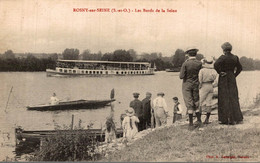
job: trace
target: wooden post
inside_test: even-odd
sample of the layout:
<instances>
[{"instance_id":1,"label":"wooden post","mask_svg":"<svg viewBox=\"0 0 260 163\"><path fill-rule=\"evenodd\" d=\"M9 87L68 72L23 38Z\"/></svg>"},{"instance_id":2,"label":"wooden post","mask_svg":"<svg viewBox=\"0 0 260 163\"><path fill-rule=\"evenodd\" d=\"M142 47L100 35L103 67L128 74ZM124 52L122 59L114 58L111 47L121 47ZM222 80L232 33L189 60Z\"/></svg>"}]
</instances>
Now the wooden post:
<instances>
[{"instance_id":1,"label":"wooden post","mask_svg":"<svg viewBox=\"0 0 260 163\"><path fill-rule=\"evenodd\" d=\"M74 122L74 114L72 114L72 119L71 126L71 130L73 130Z\"/></svg>"}]
</instances>

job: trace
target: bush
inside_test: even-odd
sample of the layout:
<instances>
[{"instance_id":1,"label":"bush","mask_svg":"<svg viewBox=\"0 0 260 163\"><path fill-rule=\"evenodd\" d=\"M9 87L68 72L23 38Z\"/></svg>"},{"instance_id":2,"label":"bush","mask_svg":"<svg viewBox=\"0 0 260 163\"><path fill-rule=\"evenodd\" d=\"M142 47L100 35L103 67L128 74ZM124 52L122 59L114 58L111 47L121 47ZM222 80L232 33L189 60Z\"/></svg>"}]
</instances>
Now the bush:
<instances>
[{"instance_id":1,"label":"bush","mask_svg":"<svg viewBox=\"0 0 260 163\"><path fill-rule=\"evenodd\" d=\"M96 150L98 145L98 142L97 142L95 137L91 137L87 134L83 132L81 131L83 130L75 130L71 131L58 131L57 134L47 138L46 139L42 144L41 149L35 152L33 156L28 159L31 161L90 161L97 160L100 156Z\"/></svg>"}]
</instances>

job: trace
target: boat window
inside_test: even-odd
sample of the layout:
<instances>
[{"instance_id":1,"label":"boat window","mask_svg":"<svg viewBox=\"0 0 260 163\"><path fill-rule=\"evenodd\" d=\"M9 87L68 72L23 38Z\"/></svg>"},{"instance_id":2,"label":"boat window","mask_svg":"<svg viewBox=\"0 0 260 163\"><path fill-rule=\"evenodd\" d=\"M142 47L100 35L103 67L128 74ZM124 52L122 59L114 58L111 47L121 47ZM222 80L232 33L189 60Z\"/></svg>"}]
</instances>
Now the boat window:
<instances>
[{"instance_id":1,"label":"boat window","mask_svg":"<svg viewBox=\"0 0 260 163\"><path fill-rule=\"evenodd\" d=\"M71 70L69 70L69 73L71 73Z\"/></svg>"},{"instance_id":2,"label":"boat window","mask_svg":"<svg viewBox=\"0 0 260 163\"><path fill-rule=\"evenodd\" d=\"M99 71L97 71L97 74L99 74Z\"/></svg>"},{"instance_id":3,"label":"boat window","mask_svg":"<svg viewBox=\"0 0 260 163\"><path fill-rule=\"evenodd\" d=\"M89 71L90 74L92 74L92 71Z\"/></svg>"},{"instance_id":4,"label":"boat window","mask_svg":"<svg viewBox=\"0 0 260 163\"><path fill-rule=\"evenodd\" d=\"M67 70L64 70L65 73L67 73Z\"/></svg>"},{"instance_id":5,"label":"boat window","mask_svg":"<svg viewBox=\"0 0 260 163\"><path fill-rule=\"evenodd\" d=\"M62 72L62 69L59 69L60 72Z\"/></svg>"},{"instance_id":6,"label":"boat window","mask_svg":"<svg viewBox=\"0 0 260 163\"><path fill-rule=\"evenodd\" d=\"M73 73L76 73L76 70L73 70Z\"/></svg>"},{"instance_id":7,"label":"boat window","mask_svg":"<svg viewBox=\"0 0 260 163\"><path fill-rule=\"evenodd\" d=\"M84 71L81 72L84 73Z\"/></svg>"},{"instance_id":8,"label":"boat window","mask_svg":"<svg viewBox=\"0 0 260 163\"><path fill-rule=\"evenodd\" d=\"M127 74L127 72L124 73Z\"/></svg>"},{"instance_id":9,"label":"boat window","mask_svg":"<svg viewBox=\"0 0 260 163\"><path fill-rule=\"evenodd\" d=\"M87 74L88 74L88 71L84 72Z\"/></svg>"},{"instance_id":10,"label":"boat window","mask_svg":"<svg viewBox=\"0 0 260 163\"><path fill-rule=\"evenodd\" d=\"M106 71L106 74L108 74L108 71Z\"/></svg>"},{"instance_id":11,"label":"boat window","mask_svg":"<svg viewBox=\"0 0 260 163\"><path fill-rule=\"evenodd\" d=\"M141 72L144 74L144 71Z\"/></svg>"},{"instance_id":12,"label":"boat window","mask_svg":"<svg viewBox=\"0 0 260 163\"><path fill-rule=\"evenodd\" d=\"M93 74L95 74L95 71L93 71Z\"/></svg>"},{"instance_id":13,"label":"boat window","mask_svg":"<svg viewBox=\"0 0 260 163\"><path fill-rule=\"evenodd\" d=\"M118 74L118 72L115 73Z\"/></svg>"},{"instance_id":14,"label":"boat window","mask_svg":"<svg viewBox=\"0 0 260 163\"><path fill-rule=\"evenodd\" d=\"M104 73L102 72L101 70L100 74Z\"/></svg>"},{"instance_id":15,"label":"boat window","mask_svg":"<svg viewBox=\"0 0 260 163\"><path fill-rule=\"evenodd\" d=\"M132 74L133 74L132 70L131 73Z\"/></svg>"},{"instance_id":16,"label":"boat window","mask_svg":"<svg viewBox=\"0 0 260 163\"><path fill-rule=\"evenodd\" d=\"M123 72L122 70L121 74L125 73Z\"/></svg>"},{"instance_id":17,"label":"boat window","mask_svg":"<svg viewBox=\"0 0 260 163\"><path fill-rule=\"evenodd\" d=\"M136 73L138 74L138 70Z\"/></svg>"}]
</instances>

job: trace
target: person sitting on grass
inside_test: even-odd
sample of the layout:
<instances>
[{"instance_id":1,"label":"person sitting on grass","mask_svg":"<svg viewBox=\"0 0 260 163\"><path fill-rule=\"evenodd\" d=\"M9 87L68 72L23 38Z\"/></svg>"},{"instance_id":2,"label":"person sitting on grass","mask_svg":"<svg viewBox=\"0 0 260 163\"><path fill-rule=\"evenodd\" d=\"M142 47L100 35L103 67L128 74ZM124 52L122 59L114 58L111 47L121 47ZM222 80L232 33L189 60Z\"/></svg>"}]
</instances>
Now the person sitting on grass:
<instances>
[{"instance_id":1,"label":"person sitting on grass","mask_svg":"<svg viewBox=\"0 0 260 163\"><path fill-rule=\"evenodd\" d=\"M134 137L138 132L137 126L136 123L139 123L139 119L135 116L135 113L133 108L128 108L130 109L126 110L126 117L125 115L124 119L122 123L122 127L124 132L123 138L124 137L128 140L130 140L134 138Z\"/></svg>"},{"instance_id":2,"label":"person sitting on grass","mask_svg":"<svg viewBox=\"0 0 260 163\"><path fill-rule=\"evenodd\" d=\"M173 97L174 104L173 113L173 123L174 123L178 120L182 119L182 107L178 100L178 97Z\"/></svg>"}]
</instances>

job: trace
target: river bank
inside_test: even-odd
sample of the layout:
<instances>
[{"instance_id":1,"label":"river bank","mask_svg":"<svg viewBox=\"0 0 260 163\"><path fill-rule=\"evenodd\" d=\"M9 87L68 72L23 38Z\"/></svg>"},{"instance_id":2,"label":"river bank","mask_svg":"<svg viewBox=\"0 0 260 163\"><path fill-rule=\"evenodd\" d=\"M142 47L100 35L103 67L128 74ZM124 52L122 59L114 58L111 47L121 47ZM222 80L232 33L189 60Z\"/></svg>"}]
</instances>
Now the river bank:
<instances>
[{"instance_id":1,"label":"river bank","mask_svg":"<svg viewBox=\"0 0 260 163\"><path fill-rule=\"evenodd\" d=\"M188 130L188 124L184 118L179 124L163 127L150 132L145 136L140 138L119 150L115 150L104 157L101 161L104 162L110 161L115 162L127 162L158 161L162 162L183 161L187 162L196 161L220 162L239 161L260 161L260 117L259 119L260 111L260 105L255 106L244 109L243 108L244 120L243 124L233 125L218 125L217 116L211 116L211 124L202 127L202 128L191 131Z\"/></svg>"}]
</instances>

